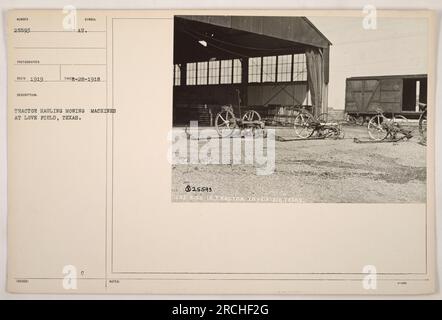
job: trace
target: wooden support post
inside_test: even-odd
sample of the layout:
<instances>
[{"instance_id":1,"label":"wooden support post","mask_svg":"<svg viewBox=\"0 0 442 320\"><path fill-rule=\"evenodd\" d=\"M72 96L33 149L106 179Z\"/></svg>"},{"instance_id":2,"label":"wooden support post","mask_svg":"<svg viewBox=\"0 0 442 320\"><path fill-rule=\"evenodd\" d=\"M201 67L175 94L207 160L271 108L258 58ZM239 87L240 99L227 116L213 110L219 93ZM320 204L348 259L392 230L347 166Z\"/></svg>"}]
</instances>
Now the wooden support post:
<instances>
[{"instance_id":1,"label":"wooden support post","mask_svg":"<svg viewBox=\"0 0 442 320\"><path fill-rule=\"evenodd\" d=\"M187 64L185 63L181 63L180 66L181 75L180 80L180 85L182 86L188 84L186 83L187 77Z\"/></svg>"},{"instance_id":2,"label":"wooden support post","mask_svg":"<svg viewBox=\"0 0 442 320\"><path fill-rule=\"evenodd\" d=\"M243 105L247 105L248 103L248 79L249 67L248 62L249 64L248 58L242 58L240 59L241 65L241 86L240 84Z\"/></svg>"}]
</instances>

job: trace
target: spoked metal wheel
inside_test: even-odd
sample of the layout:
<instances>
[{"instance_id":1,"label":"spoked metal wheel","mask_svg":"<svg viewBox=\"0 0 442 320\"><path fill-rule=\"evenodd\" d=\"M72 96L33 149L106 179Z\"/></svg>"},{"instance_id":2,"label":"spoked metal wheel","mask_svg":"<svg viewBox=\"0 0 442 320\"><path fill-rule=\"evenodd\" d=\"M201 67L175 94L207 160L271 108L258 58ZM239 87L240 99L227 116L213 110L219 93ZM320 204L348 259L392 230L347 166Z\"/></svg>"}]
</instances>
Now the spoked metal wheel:
<instances>
[{"instance_id":1,"label":"spoked metal wheel","mask_svg":"<svg viewBox=\"0 0 442 320\"><path fill-rule=\"evenodd\" d=\"M224 110L220 112L216 115L215 122L215 127L217 132L219 136L223 138L230 137L233 133L237 125L236 119L232 111L228 110Z\"/></svg>"},{"instance_id":2,"label":"spoked metal wheel","mask_svg":"<svg viewBox=\"0 0 442 320\"><path fill-rule=\"evenodd\" d=\"M243 121L261 121L261 117L258 112L254 111L255 110L250 110L245 113L242 118Z\"/></svg>"},{"instance_id":3,"label":"spoked metal wheel","mask_svg":"<svg viewBox=\"0 0 442 320\"><path fill-rule=\"evenodd\" d=\"M369 120L368 127L368 133L371 139L378 141L380 141L386 138L388 133L384 119L381 115L375 115Z\"/></svg>"},{"instance_id":4,"label":"spoked metal wheel","mask_svg":"<svg viewBox=\"0 0 442 320\"><path fill-rule=\"evenodd\" d=\"M315 121L314 117L310 114L306 113L301 113L296 116L296 117L294 121L294 128L296 135L300 138L308 138L313 134L314 130L314 125Z\"/></svg>"},{"instance_id":5,"label":"spoked metal wheel","mask_svg":"<svg viewBox=\"0 0 442 320\"><path fill-rule=\"evenodd\" d=\"M420 135L424 138L426 138L427 130L427 111L424 111L420 117L419 120L419 131Z\"/></svg>"}]
</instances>

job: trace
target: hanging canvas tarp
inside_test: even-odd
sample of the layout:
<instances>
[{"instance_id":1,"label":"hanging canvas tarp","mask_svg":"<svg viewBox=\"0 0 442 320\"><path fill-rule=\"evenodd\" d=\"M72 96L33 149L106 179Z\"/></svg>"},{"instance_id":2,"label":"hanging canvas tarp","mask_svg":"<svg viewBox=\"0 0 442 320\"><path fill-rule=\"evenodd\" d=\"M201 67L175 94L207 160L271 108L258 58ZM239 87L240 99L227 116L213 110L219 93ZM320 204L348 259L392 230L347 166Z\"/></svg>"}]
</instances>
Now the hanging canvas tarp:
<instances>
[{"instance_id":1,"label":"hanging canvas tarp","mask_svg":"<svg viewBox=\"0 0 442 320\"><path fill-rule=\"evenodd\" d=\"M321 113L322 105L322 97L324 82L324 78L323 57L321 52L317 49L307 49L306 52L307 76L308 84L310 91L311 98L313 110L315 116Z\"/></svg>"}]
</instances>

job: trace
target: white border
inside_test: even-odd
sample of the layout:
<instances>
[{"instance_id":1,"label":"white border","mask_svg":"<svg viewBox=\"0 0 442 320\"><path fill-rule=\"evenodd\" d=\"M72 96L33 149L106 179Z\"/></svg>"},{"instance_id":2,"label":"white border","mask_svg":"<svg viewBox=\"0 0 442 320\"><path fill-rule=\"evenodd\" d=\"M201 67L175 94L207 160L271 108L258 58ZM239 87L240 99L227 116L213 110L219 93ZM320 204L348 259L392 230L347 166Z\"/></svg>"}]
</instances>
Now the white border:
<instances>
[{"instance_id":1,"label":"white border","mask_svg":"<svg viewBox=\"0 0 442 320\"><path fill-rule=\"evenodd\" d=\"M40 0L37 7L35 1L29 0L1 0L0 7L2 13L0 17L0 299L121 299L265 299L328 299L332 298L347 299L392 299L396 298L405 299L442 299L442 280L440 276L442 272L442 236L437 236L442 234L441 213L442 197L441 192L442 182L440 168L437 164L441 162L442 117L440 104L442 88L442 82L438 81L436 86L436 137L436 221L438 286L436 294L423 296L364 296L286 295L282 296L274 295L245 296L225 295L213 295L209 296L199 295L188 296L182 295L76 295L52 295L10 294L6 292L6 251L7 199L6 195L7 185L6 149L7 135L6 119L7 105L7 70L5 34L5 12L10 9L31 8L62 8L66 5L73 5L80 9L239 9L359 9L368 4L373 5L380 9L429 9L436 10L440 20L442 16L442 2L438 0L422 0L418 2L414 0L373 0L369 1L357 0L346 2L335 0L275 0L271 1L247 0L189 0L185 2L178 0L164 0L160 1L150 0L73 0L69 1L61 0ZM442 36L439 31L437 60L441 61ZM438 62L437 66L436 79L440 79L442 72L442 66Z\"/></svg>"}]
</instances>

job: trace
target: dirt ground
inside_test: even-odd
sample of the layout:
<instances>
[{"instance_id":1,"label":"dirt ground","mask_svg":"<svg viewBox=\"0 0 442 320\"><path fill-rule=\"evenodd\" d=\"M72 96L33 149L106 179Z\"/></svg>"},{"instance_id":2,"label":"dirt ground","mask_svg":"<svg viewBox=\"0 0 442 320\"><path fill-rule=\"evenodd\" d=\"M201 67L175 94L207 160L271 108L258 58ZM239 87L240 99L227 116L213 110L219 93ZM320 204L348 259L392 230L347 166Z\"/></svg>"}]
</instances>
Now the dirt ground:
<instances>
[{"instance_id":1,"label":"dirt ground","mask_svg":"<svg viewBox=\"0 0 442 320\"><path fill-rule=\"evenodd\" d=\"M344 126L345 138L341 140L323 140L275 142L276 157L274 173L269 175L257 175L255 166L248 164L181 164L172 166L172 201L238 201L242 202L255 201L273 202L342 203L413 203L426 201L426 147L420 144L417 128L414 128L414 138L394 143L360 144L353 142L354 137L368 139L366 127L354 126ZM294 138L293 128L278 128L275 134L288 138ZM204 145L204 140L199 140L199 146Z\"/></svg>"}]
</instances>

